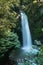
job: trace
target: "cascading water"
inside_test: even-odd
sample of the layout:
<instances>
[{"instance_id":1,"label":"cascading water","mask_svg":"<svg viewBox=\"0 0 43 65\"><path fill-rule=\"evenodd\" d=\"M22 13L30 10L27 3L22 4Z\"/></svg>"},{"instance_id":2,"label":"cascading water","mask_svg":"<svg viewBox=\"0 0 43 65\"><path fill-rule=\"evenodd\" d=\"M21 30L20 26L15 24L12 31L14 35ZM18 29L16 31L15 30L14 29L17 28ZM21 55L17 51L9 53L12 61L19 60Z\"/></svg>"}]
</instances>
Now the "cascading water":
<instances>
[{"instance_id":1,"label":"cascading water","mask_svg":"<svg viewBox=\"0 0 43 65\"><path fill-rule=\"evenodd\" d=\"M21 11L20 10L21 14L21 20L22 28L23 40L23 49L26 49L27 50L32 48L32 41L30 31L28 21L28 19L25 13Z\"/></svg>"},{"instance_id":2,"label":"cascading water","mask_svg":"<svg viewBox=\"0 0 43 65\"><path fill-rule=\"evenodd\" d=\"M23 39L23 47L18 49L17 48L15 52L14 49L12 53L11 51L11 55L8 57L11 59L17 61L18 65L24 65L25 60L26 61L30 63L30 65L37 65L36 61L33 59L37 57L35 57L37 53L38 51L39 53L39 50L35 48L36 49L33 48L32 43L31 35L28 22L28 19L25 13L21 11L20 10L21 18L22 29ZM28 53L29 51L29 55Z\"/></svg>"},{"instance_id":3,"label":"cascading water","mask_svg":"<svg viewBox=\"0 0 43 65\"><path fill-rule=\"evenodd\" d=\"M28 22L28 19L25 13L21 11L20 10L21 18L22 29L23 41L23 45L22 50L23 48L26 52L30 52L35 53L33 52L37 53L39 51L37 49L33 49L32 46L32 42L30 30Z\"/></svg>"}]
</instances>

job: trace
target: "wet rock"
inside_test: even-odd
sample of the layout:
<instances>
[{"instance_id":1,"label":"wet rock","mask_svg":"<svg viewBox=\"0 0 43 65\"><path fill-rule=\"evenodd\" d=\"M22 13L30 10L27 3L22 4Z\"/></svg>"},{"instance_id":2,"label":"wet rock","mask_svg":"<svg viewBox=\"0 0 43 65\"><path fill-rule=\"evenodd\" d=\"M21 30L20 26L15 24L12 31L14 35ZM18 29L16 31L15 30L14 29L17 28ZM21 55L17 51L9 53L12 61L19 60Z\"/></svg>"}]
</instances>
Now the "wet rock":
<instances>
[{"instance_id":1,"label":"wet rock","mask_svg":"<svg viewBox=\"0 0 43 65\"><path fill-rule=\"evenodd\" d=\"M36 63L32 63L32 65L38 65Z\"/></svg>"},{"instance_id":2,"label":"wet rock","mask_svg":"<svg viewBox=\"0 0 43 65\"><path fill-rule=\"evenodd\" d=\"M6 65L17 65L17 62L12 61L8 61Z\"/></svg>"},{"instance_id":3,"label":"wet rock","mask_svg":"<svg viewBox=\"0 0 43 65\"><path fill-rule=\"evenodd\" d=\"M41 44L41 42L36 40L35 39L34 44L40 46Z\"/></svg>"}]
</instances>

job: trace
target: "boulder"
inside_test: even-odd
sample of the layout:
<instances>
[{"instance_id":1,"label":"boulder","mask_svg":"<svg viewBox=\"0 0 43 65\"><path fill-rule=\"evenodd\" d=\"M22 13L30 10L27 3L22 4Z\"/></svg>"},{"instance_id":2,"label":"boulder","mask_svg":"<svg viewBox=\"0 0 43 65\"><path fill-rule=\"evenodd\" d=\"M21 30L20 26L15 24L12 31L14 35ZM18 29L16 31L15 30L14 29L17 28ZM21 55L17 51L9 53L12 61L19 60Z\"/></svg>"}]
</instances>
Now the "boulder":
<instances>
[{"instance_id":1,"label":"boulder","mask_svg":"<svg viewBox=\"0 0 43 65\"><path fill-rule=\"evenodd\" d=\"M36 40L35 39L34 44L40 46L41 44L41 42Z\"/></svg>"}]
</instances>

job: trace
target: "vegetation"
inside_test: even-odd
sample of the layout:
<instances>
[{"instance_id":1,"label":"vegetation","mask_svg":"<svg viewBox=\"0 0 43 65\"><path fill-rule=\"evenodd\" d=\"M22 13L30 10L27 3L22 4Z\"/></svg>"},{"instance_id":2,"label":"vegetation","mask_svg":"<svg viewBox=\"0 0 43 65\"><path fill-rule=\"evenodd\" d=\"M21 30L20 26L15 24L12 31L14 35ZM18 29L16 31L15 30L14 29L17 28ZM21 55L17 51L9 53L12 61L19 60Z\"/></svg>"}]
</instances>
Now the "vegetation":
<instances>
[{"instance_id":1,"label":"vegetation","mask_svg":"<svg viewBox=\"0 0 43 65\"><path fill-rule=\"evenodd\" d=\"M14 32L17 30L15 30L18 25L17 21L18 22L17 16L18 14L10 8L13 6L12 2L13 4L13 0L12 1L8 0L7 1L5 0L0 0L0 58L2 54L2 57L6 51L7 52L9 49L10 48L12 48L12 46L17 47L21 46L20 45L20 41L19 43L17 32ZM9 4L10 4L10 5L9 6ZM13 31L13 29L14 29L14 30Z\"/></svg>"},{"instance_id":2,"label":"vegetation","mask_svg":"<svg viewBox=\"0 0 43 65\"><path fill-rule=\"evenodd\" d=\"M23 44L21 44L22 42L22 38L21 25L20 20L21 22L20 15L20 10L24 10L26 13L27 14L30 26L31 33L33 40L38 40L42 42L40 43L43 43L43 2L40 1L42 0L38 1L40 0L0 0L0 57L4 55L3 54L9 50L10 47L11 49L13 45L15 48L21 47L19 46ZM43 54L42 55L43 51L43 47L41 47L41 51L42 50L40 55L39 53L38 59L41 59L38 61L40 64L41 65L43 64L43 58L42 60ZM43 44L42 44L42 45L43 45Z\"/></svg>"}]
</instances>

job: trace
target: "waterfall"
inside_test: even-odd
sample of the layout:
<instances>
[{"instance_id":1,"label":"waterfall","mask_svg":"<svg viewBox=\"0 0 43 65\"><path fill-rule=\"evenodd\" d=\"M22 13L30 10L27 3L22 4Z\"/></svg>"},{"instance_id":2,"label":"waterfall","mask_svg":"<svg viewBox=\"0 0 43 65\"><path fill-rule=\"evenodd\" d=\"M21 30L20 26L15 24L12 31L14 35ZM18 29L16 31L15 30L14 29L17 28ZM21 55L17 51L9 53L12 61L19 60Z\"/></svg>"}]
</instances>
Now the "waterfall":
<instances>
[{"instance_id":1,"label":"waterfall","mask_svg":"<svg viewBox=\"0 0 43 65\"><path fill-rule=\"evenodd\" d=\"M21 21L22 29L23 41L23 49L28 50L32 48L32 42L30 30L28 22L28 20L27 16L24 12L20 11L21 15Z\"/></svg>"}]
</instances>

